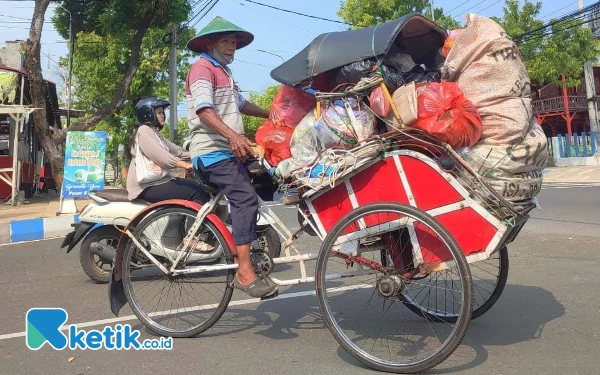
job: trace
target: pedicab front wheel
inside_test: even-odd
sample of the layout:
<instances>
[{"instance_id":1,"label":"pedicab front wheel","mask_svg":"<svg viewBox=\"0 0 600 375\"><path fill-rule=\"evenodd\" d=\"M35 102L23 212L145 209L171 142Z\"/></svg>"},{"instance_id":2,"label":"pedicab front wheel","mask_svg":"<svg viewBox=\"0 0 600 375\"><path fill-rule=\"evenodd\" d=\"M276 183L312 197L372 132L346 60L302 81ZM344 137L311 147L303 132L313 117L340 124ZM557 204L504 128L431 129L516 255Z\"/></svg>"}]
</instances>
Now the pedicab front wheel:
<instances>
[{"instance_id":1,"label":"pedicab front wheel","mask_svg":"<svg viewBox=\"0 0 600 375\"><path fill-rule=\"evenodd\" d=\"M452 354L459 345L466 333L471 317L471 275L466 259L455 240L437 220L419 209L398 203L387 202L366 205L353 210L345 216L330 230L321 247L316 266L316 292L320 308L327 326L340 345L357 360L376 370L395 373L418 373L437 366ZM451 303L457 313L455 322L437 322L427 317L423 319L418 317L406 307L404 299L400 297L409 285L418 282L423 276L452 269L453 282L451 287L444 289L432 288L426 292L435 295L440 305L447 309ZM387 251L394 263L391 267L382 266L381 251Z\"/></svg>"}]
</instances>

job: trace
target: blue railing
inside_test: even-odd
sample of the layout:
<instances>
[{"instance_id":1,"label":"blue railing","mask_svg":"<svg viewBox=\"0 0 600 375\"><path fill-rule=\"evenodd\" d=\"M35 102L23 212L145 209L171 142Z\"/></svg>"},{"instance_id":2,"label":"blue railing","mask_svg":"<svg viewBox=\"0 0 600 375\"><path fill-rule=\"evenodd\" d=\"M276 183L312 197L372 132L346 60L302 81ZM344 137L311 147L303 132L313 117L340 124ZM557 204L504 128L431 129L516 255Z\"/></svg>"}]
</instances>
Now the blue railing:
<instances>
[{"instance_id":1,"label":"blue railing","mask_svg":"<svg viewBox=\"0 0 600 375\"><path fill-rule=\"evenodd\" d=\"M569 157L584 157L593 156L597 153L596 142L596 138L598 135L591 132L585 132L578 134L573 132L570 140L568 134L557 134L559 153L558 157L562 158Z\"/></svg>"}]
</instances>

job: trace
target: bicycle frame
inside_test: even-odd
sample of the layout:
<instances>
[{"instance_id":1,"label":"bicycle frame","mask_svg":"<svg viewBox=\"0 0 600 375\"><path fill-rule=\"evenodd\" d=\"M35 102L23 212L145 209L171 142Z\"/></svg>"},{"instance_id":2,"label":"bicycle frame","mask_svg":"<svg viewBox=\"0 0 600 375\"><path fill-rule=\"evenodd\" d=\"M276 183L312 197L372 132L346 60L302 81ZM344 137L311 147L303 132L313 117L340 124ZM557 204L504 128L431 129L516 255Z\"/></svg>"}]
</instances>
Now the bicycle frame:
<instances>
[{"instance_id":1,"label":"bicycle frame","mask_svg":"<svg viewBox=\"0 0 600 375\"><path fill-rule=\"evenodd\" d=\"M307 275L305 261L316 260L319 254L318 252L302 253L291 244L303 234L305 226L309 224L321 240L323 240L317 228L307 218L306 214L297 206L299 212L305 220L300 229L292 233L271 208L259 197L259 213L275 230L285 240L282 245L284 248L285 256L273 259L274 264L300 263L300 278L285 280L281 280L269 275L267 279L278 286L287 286L314 282L316 277ZM177 257L169 268L166 267L150 253L128 229L125 233L151 262L166 275L173 276L234 269L238 269L238 264L222 264L199 266L183 269L176 269L178 264L192 253L193 249L191 245L193 237L208 214L213 212L223 194L219 192L212 197L197 213L194 223L188 232L185 238L187 244L179 251ZM354 258L358 266L355 271L331 274L326 275L326 280L332 280L371 273L363 269L363 265L375 272L372 265ZM219 246L215 251L204 256L207 259L218 255L221 250ZM337 253L342 257L349 257L347 254ZM231 249L234 254L236 249Z\"/></svg>"}]
</instances>

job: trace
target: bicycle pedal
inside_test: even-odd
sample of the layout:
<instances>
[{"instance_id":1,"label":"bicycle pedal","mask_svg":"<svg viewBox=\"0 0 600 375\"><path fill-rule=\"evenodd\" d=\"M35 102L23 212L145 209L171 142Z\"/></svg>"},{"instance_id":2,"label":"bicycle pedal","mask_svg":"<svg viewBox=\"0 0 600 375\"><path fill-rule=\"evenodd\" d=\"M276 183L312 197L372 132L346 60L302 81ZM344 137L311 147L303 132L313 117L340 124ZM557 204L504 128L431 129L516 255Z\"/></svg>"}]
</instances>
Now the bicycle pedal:
<instances>
[{"instance_id":1,"label":"bicycle pedal","mask_svg":"<svg viewBox=\"0 0 600 375\"><path fill-rule=\"evenodd\" d=\"M260 300L262 301L272 299L278 296L279 294L279 290L276 290L275 292L269 295L261 297Z\"/></svg>"}]
</instances>

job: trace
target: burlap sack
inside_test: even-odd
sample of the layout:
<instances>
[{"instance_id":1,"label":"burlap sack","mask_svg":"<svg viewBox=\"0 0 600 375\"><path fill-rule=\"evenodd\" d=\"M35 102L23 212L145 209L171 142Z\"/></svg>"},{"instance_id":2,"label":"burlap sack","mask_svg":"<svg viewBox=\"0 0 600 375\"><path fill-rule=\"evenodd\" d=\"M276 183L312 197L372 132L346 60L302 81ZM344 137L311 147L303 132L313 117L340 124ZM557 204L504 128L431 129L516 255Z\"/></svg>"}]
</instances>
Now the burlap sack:
<instances>
[{"instance_id":1,"label":"burlap sack","mask_svg":"<svg viewBox=\"0 0 600 375\"><path fill-rule=\"evenodd\" d=\"M472 148L465 159L483 178L489 184L506 199L510 201L517 201L535 197L541 190L543 180L542 171L548 164L549 158L547 150L547 138L536 120L532 118L523 141L510 145L491 145L479 144Z\"/></svg>"},{"instance_id":2,"label":"burlap sack","mask_svg":"<svg viewBox=\"0 0 600 375\"><path fill-rule=\"evenodd\" d=\"M458 36L441 70L443 80L457 82L464 94L478 109L482 119L483 131L480 143L490 145L506 145L521 141L525 136L532 116L530 80L518 48L501 26L491 19L469 13L465 30Z\"/></svg>"}]
</instances>

